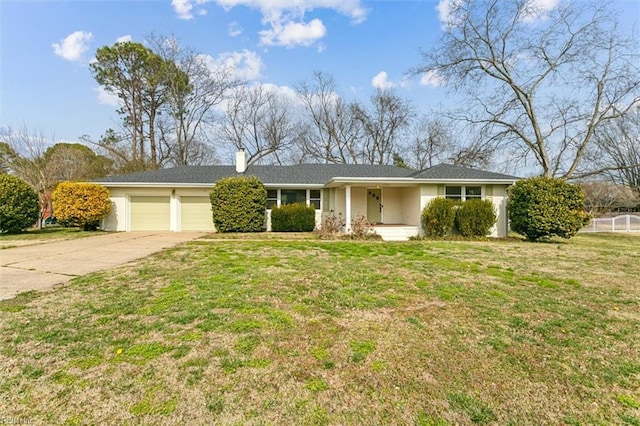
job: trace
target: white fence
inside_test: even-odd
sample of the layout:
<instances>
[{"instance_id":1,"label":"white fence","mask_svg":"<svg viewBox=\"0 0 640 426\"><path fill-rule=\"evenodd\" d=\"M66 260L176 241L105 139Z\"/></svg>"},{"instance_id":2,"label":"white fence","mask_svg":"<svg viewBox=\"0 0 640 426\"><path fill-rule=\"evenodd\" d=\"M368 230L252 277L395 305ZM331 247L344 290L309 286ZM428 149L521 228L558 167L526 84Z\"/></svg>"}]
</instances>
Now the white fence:
<instances>
[{"instance_id":1,"label":"white fence","mask_svg":"<svg viewBox=\"0 0 640 426\"><path fill-rule=\"evenodd\" d=\"M622 215L610 218L596 218L592 219L589 225L579 231L582 232L640 232L640 216L627 214L628 215Z\"/></svg>"}]
</instances>

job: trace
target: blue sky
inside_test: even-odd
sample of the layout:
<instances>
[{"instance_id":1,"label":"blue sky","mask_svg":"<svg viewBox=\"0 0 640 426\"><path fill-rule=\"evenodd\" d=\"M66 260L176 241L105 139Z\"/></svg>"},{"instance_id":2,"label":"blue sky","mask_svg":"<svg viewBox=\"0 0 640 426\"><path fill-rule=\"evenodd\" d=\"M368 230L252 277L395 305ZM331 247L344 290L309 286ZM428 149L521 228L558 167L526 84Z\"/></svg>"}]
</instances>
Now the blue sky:
<instances>
[{"instance_id":1,"label":"blue sky","mask_svg":"<svg viewBox=\"0 0 640 426\"><path fill-rule=\"evenodd\" d=\"M439 38L446 5L452 0L404 1L323 0L184 0L108 1L104 0L60 1L2 0L0 5L1 48L0 55L0 126L20 127L23 123L59 140L74 141L86 133L96 140L108 127L116 127L118 118L108 96L100 92L89 71L88 65L98 47L112 44L122 37L141 42L150 32L177 37L183 45L191 47L217 60L231 61L237 66L239 74L249 79L287 88L318 70L334 75L341 95L349 99L365 100L377 86L394 85L400 95L411 100L418 109L427 111L453 99L437 81L416 77L406 80L408 70L420 63L419 48L428 48ZM637 25L640 14L640 0L618 0L614 7L624 10L624 26ZM553 5L559 0L532 0L544 5Z\"/></svg>"}]
</instances>

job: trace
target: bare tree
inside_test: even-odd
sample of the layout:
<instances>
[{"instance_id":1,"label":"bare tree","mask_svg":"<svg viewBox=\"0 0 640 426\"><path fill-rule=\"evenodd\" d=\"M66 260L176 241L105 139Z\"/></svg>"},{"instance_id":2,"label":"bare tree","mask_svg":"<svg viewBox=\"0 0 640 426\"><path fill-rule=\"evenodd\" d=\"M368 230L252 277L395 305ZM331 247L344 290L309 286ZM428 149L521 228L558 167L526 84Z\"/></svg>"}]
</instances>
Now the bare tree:
<instances>
[{"instance_id":1,"label":"bare tree","mask_svg":"<svg viewBox=\"0 0 640 426\"><path fill-rule=\"evenodd\" d=\"M51 182L89 180L107 176L111 173L113 164L111 160L101 155L97 155L92 149L85 145L77 143L69 143L59 142L46 150L43 156L46 166L47 173Z\"/></svg>"},{"instance_id":2,"label":"bare tree","mask_svg":"<svg viewBox=\"0 0 640 426\"><path fill-rule=\"evenodd\" d=\"M90 136L86 135L81 136L80 140L88 145L94 146L99 153L110 160L112 164L112 170L116 173L130 173L144 170L145 167L138 156L132 153L131 139L124 133L116 131L108 128L98 141L93 140Z\"/></svg>"},{"instance_id":3,"label":"bare tree","mask_svg":"<svg viewBox=\"0 0 640 426\"><path fill-rule=\"evenodd\" d=\"M241 83L233 75L233 71L227 67L211 64L207 57L190 48L184 47L173 37L151 34L146 39L154 52L164 60L163 80L167 90L165 109L167 121L163 122L162 137L171 163L177 165L201 164L211 160L212 147L206 133L215 123L215 107L225 100L230 90Z\"/></svg>"},{"instance_id":4,"label":"bare tree","mask_svg":"<svg viewBox=\"0 0 640 426\"><path fill-rule=\"evenodd\" d=\"M355 119L361 123L363 130L363 136L362 152L363 162L369 164L391 164L392 155L396 150L397 141L401 134L409 125L413 115L413 110L409 102L401 98L390 89L378 89L370 98L370 108L354 102L351 106Z\"/></svg>"},{"instance_id":5,"label":"bare tree","mask_svg":"<svg viewBox=\"0 0 640 426\"><path fill-rule=\"evenodd\" d=\"M428 73L446 81L452 89L468 93L468 99L461 117L471 123L480 125L491 142L507 147L512 152L519 152L521 159L532 158L545 176L571 177L575 174L585 174L588 166L582 162L598 128L622 115L639 102L640 74L638 67L637 41L625 38L614 16L608 9L608 5L562 4L550 11L543 11L535 6L539 3L529 0L460 0L454 2L444 34L434 49L423 53L424 63L413 71L420 74Z\"/></svg>"},{"instance_id":6,"label":"bare tree","mask_svg":"<svg viewBox=\"0 0 640 426\"><path fill-rule=\"evenodd\" d=\"M612 211L614 208L628 203L635 206L637 202L639 195L634 193L630 188L610 181L600 180L591 180L578 183L585 194L585 205L589 213L597 217Z\"/></svg>"},{"instance_id":7,"label":"bare tree","mask_svg":"<svg viewBox=\"0 0 640 426\"><path fill-rule=\"evenodd\" d=\"M39 197L41 216L41 220L50 203L50 194L56 182L48 171L48 167L44 155L49 143L43 132L30 129L25 123L21 128L15 131L9 128L5 135L0 137L0 162L3 168L24 181L35 190Z\"/></svg>"},{"instance_id":8,"label":"bare tree","mask_svg":"<svg viewBox=\"0 0 640 426\"><path fill-rule=\"evenodd\" d=\"M467 135L474 135L473 131L460 126L456 121L451 119L439 112L435 112L428 116L423 116L412 122L400 150L404 155L410 167L416 169L424 169L441 163L445 163L469 167L486 167L491 164L494 156L494 145L480 135L471 137Z\"/></svg>"},{"instance_id":9,"label":"bare tree","mask_svg":"<svg viewBox=\"0 0 640 426\"><path fill-rule=\"evenodd\" d=\"M231 97L227 100L226 113L224 118L218 127L218 133L221 139L237 149L244 149L247 153L247 162L251 164L268 161L273 162L279 162L278 157L279 153L291 147L297 136L298 127L294 119L289 102L284 97L272 89L260 84L250 86L241 86L233 89Z\"/></svg>"},{"instance_id":10,"label":"bare tree","mask_svg":"<svg viewBox=\"0 0 640 426\"><path fill-rule=\"evenodd\" d=\"M310 81L303 81L295 85L296 92L303 105L305 118L305 128L298 142L305 158L315 162L345 164L362 162L360 145L363 134L362 124L356 118L350 105L337 95L335 81L331 75L316 71Z\"/></svg>"},{"instance_id":11,"label":"bare tree","mask_svg":"<svg viewBox=\"0 0 640 426\"><path fill-rule=\"evenodd\" d=\"M405 157L409 166L415 169L420 170L446 161L453 145L455 144L452 133L449 128L441 118L432 118L423 116L413 122L411 127L408 132L405 146L402 150L406 153Z\"/></svg>"},{"instance_id":12,"label":"bare tree","mask_svg":"<svg viewBox=\"0 0 640 426\"><path fill-rule=\"evenodd\" d=\"M629 111L626 115L599 128L595 135L597 149L592 161L599 166L605 175L609 177L613 182L629 187L640 196L640 106Z\"/></svg>"}]
</instances>

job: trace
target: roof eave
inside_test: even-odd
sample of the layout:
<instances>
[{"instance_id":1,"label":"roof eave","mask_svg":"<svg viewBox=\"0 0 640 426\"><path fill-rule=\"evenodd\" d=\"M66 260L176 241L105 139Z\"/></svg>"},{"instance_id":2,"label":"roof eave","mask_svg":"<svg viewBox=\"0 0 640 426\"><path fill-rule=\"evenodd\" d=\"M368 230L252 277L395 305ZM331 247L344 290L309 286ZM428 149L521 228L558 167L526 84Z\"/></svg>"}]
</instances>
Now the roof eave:
<instances>
[{"instance_id":1,"label":"roof eave","mask_svg":"<svg viewBox=\"0 0 640 426\"><path fill-rule=\"evenodd\" d=\"M519 179L508 179L504 178L496 179L471 179L451 178L447 179L425 178L416 178L415 181L422 183L429 183L446 184L451 183L462 184L466 183L487 184L513 184Z\"/></svg>"},{"instance_id":2,"label":"roof eave","mask_svg":"<svg viewBox=\"0 0 640 426\"><path fill-rule=\"evenodd\" d=\"M215 182L211 183L195 183L173 182L119 182L97 181L92 182L108 187L112 187L125 188L129 187L156 188L164 188L168 187L177 188L211 188L215 186ZM310 184L288 183L263 183L264 187L271 188L298 189L316 188L320 189L325 186L322 184Z\"/></svg>"},{"instance_id":3,"label":"roof eave","mask_svg":"<svg viewBox=\"0 0 640 426\"><path fill-rule=\"evenodd\" d=\"M414 178L365 178L343 177L338 177L330 180L325 186L328 187L335 187L347 184L368 184L379 185L383 184L396 185L401 184L412 185L428 183L433 184L447 184L451 183L460 184L468 183L483 184L502 184L511 185L515 183L518 179L509 179L505 178L497 179L458 179Z\"/></svg>"},{"instance_id":4,"label":"roof eave","mask_svg":"<svg viewBox=\"0 0 640 426\"><path fill-rule=\"evenodd\" d=\"M325 187L336 187L345 184L361 184L359 185L368 184L376 185L387 184L399 184L414 185L418 182L414 178L398 177L399 178L391 177L378 177L380 178L372 177L334 177L325 184Z\"/></svg>"},{"instance_id":5,"label":"roof eave","mask_svg":"<svg viewBox=\"0 0 640 426\"><path fill-rule=\"evenodd\" d=\"M152 188L175 187L210 187L214 186L214 183L189 183L167 182L120 182L98 181L93 182L102 185L106 187L137 187Z\"/></svg>"}]
</instances>

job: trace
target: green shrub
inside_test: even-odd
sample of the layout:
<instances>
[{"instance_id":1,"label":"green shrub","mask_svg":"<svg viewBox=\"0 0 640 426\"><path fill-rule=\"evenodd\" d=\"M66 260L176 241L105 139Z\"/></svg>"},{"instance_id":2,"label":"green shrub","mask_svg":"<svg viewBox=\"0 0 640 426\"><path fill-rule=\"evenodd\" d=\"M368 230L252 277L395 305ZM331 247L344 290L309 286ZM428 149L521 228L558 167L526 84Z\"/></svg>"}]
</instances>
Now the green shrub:
<instances>
[{"instance_id":1,"label":"green shrub","mask_svg":"<svg viewBox=\"0 0 640 426\"><path fill-rule=\"evenodd\" d=\"M278 207L274 207L271 211L271 229L275 232L311 232L315 227L315 208L312 206L308 206L304 203L294 203Z\"/></svg>"},{"instance_id":2,"label":"green shrub","mask_svg":"<svg viewBox=\"0 0 640 426\"><path fill-rule=\"evenodd\" d=\"M486 236L489 232L490 228L496 223L497 217L492 202L488 200L473 199L469 199L458 206L455 210L455 226L462 236L468 237L477 236Z\"/></svg>"},{"instance_id":3,"label":"green shrub","mask_svg":"<svg viewBox=\"0 0 640 426\"><path fill-rule=\"evenodd\" d=\"M67 181L59 183L52 194L52 201L54 213L59 222L66 225L83 227L85 231L96 229L99 223L110 211L111 203L109 190L105 187L99 184Z\"/></svg>"},{"instance_id":4,"label":"green shrub","mask_svg":"<svg viewBox=\"0 0 640 426\"><path fill-rule=\"evenodd\" d=\"M553 178L538 177L517 181L510 190L508 207L512 230L525 236L528 240L535 241L556 236L564 238L570 238L589 222L590 216L584 211L584 193L578 185L570 184L561 179Z\"/></svg>"},{"instance_id":5,"label":"green shrub","mask_svg":"<svg viewBox=\"0 0 640 426\"><path fill-rule=\"evenodd\" d=\"M213 222L218 232L259 232L263 230L267 203L267 192L262 183L255 177L231 177L219 180L210 194L212 209Z\"/></svg>"},{"instance_id":6,"label":"green shrub","mask_svg":"<svg viewBox=\"0 0 640 426\"><path fill-rule=\"evenodd\" d=\"M39 202L37 193L26 183L20 179L11 175L3 174L0 177L0 233L20 233L37 223L40 217Z\"/></svg>"},{"instance_id":7,"label":"green shrub","mask_svg":"<svg viewBox=\"0 0 640 426\"><path fill-rule=\"evenodd\" d=\"M435 198L426 205L422 212L421 219L422 227L426 235L432 237L441 237L447 235L451 230L454 224L455 216L455 203L452 199L439 198Z\"/></svg>"}]
</instances>

